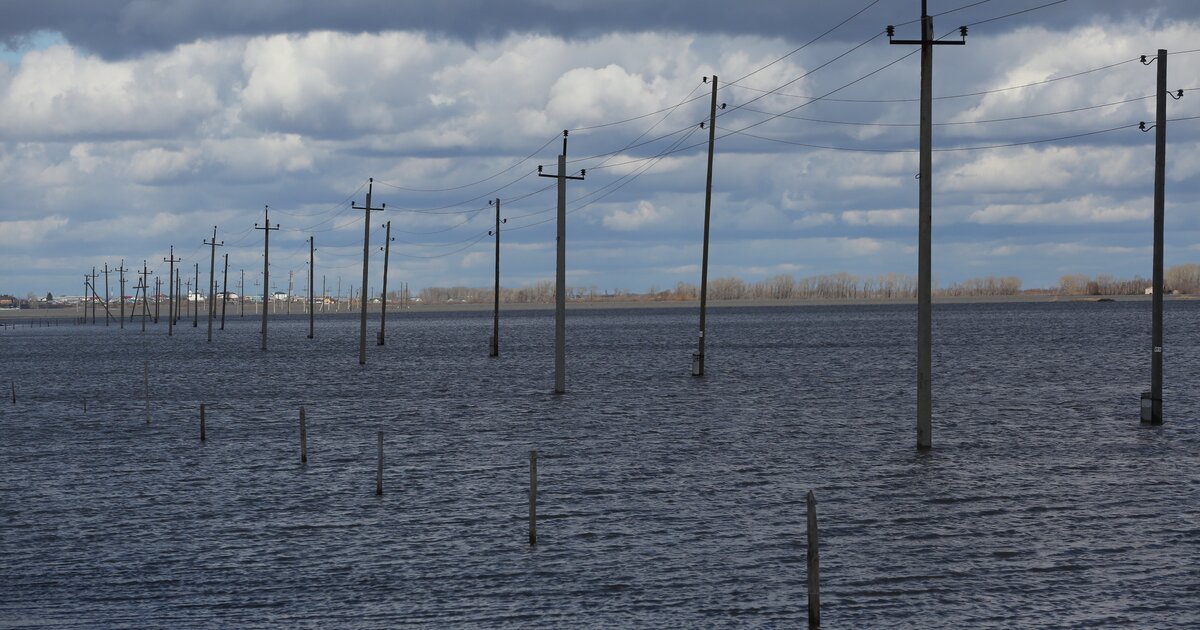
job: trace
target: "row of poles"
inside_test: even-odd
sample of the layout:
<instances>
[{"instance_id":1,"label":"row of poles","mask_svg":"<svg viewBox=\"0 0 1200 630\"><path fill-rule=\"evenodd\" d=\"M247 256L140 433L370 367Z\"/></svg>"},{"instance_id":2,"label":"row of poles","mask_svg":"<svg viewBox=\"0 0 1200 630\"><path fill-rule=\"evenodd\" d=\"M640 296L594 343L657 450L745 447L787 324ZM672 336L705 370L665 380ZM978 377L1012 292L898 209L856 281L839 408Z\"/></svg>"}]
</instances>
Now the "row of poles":
<instances>
[{"instance_id":1,"label":"row of poles","mask_svg":"<svg viewBox=\"0 0 1200 630\"><path fill-rule=\"evenodd\" d=\"M887 26L890 45L920 45L921 56L919 180L917 370L917 448L928 449L932 446L932 123L933 46L965 45L966 27L961 27L962 41L943 41L934 38L933 21L927 10L927 0L922 0L921 39L893 39L894 27ZM1159 50L1156 58L1142 63L1158 63L1156 133L1151 390L1142 394L1142 421L1154 424L1162 424L1162 353L1163 231L1165 166L1167 50ZM538 166L538 176L557 179L557 198L554 393L563 394L566 390L565 315L566 288L566 181L586 179L586 170L581 170L578 176L566 174L568 133L564 129L557 173L546 173ZM692 354L692 376L701 377L705 372L705 344L708 270L718 78L711 76L712 93L708 126L709 133L697 351ZM386 212L386 203L377 208L372 206L373 182L370 178L365 204L350 206L365 213L359 346L359 364L366 364L367 306L371 212ZM499 319L501 199L493 201L496 214L495 235L495 299L489 357L499 356ZM271 225L265 208L263 225L254 228L264 231L264 304L269 290L269 232L281 229ZM391 240L389 220L385 246L384 299L377 344L385 344L387 258ZM262 314L261 350L267 350L268 319L265 307ZM215 248L224 244L216 242L216 229L212 241L204 241L214 249L210 264L210 279L215 270ZM313 337L313 310L310 302L309 338ZM145 264L140 286L145 304ZM211 342L212 313L210 308L209 338ZM313 242L310 236L310 266L312 262ZM309 298L313 296L311 266Z\"/></svg>"}]
</instances>

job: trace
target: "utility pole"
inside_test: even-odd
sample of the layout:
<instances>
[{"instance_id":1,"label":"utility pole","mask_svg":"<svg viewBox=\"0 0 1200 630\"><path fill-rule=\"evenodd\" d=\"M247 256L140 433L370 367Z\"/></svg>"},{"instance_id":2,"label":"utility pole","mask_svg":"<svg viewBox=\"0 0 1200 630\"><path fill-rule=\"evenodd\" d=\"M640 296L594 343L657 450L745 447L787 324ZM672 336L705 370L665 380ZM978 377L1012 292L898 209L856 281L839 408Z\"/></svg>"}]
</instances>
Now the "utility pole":
<instances>
[{"instance_id":1,"label":"utility pole","mask_svg":"<svg viewBox=\"0 0 1200 630\"><path fill-rule=\"evenodd\" d=\"M96 310L95 303L96 299L95 280L97 279L96 268L93 267L91 275L86 277L90 278L91 297L89 301L92 307L92 324L96 324Z\"/></svg>"},{"instance_id":2,"label":"utility pole","mask_svg":"<svg viewBox=\"0 0 1200 630\"><path fill-rule=\"evenodd\" d=\"M106 327L109 326L109 307L111 302L110 298L109 283L109 270L106 262L104 265L103 273L105 278L105 295L106 317L105 319Z\"/></svg>"},{"instance_id":3,"label":"utility pole","mask_svg":"<svg viewBox=\"0 0 1200 630\"><path fill-rule=\"evenodd\" d=\"M218 227L214 226L213 236L211 241L207 240L202 243L211 246L210 263L210 285L209 298L206 310L208 315L207 343L211 343L212 339L212 327L215 310L215 248L218 246L223 246L223 241L217 243L216 236Z\"/></svg>"},{"instance_id":4,"label":"utility pole","mask_svg":"<svg viewBox=\"0 0 1200 630\"><path fill-rule=\"evenodd\" d=\"M1156 58L1148 60L1143 54L1141 60L1146 66L1157 61L1156 121L1153 127L1156 132L1154 205L1152 327L1151 391L1141 394L1141 421L1157 425L1162 423L1163 331L1163 299L1165 288L1163 269L1164 253L1165 183L1166 149L1166 120L1167 96L1177 99L1182 97L1183 91L1173 94L1167 91L1167 60L1168 52L1164 49L1158 49ZM1142 131L1149 131L1144 122L1139 125Z\"/></svg>"},{"instance_id":5,"label":"utility pole","mask_svg":"<svg viewBox=\"0 0 1200 630\"><path fill-rule=\"evenodd\" d=\"M143 305L142 320L142 332L145 332L146 320L149 315L148 296L148 276L152 273L148 270L146 261L143 262L143 271L140 273L141 277L140 281L142 292Z\"/></svg>"},{"instance_id":6,"label":"utility pole","mask_svg":"<svg viewBox=\"0 0 1200 630\"><path fill-rule=\"evenodd\" d=\"M195 265L195 284L193 285L194 289L195 304L192 310L193 314L193 327L198 327L198 314L199 282L199 276L198 261Z\"/></svg>"},{"instance_id":7,"label":"utility pole","mask_svg":"<svg viewBox=\"0 0 1200 630\"><path fill-rule=\"evenodd\" d=\"M314 236L310 235L310 249L309 272L309 328L308 339L314 339L314 313L313 306L314 304L313 285L315 257Z\"/></svg>"},{"instance_id":8,"label":"utility pole","mask_svg":"<svg viewBox=\"0 0 1200 630\"><path fill-rule=\"evenodd\" d=\"M700 315L698 345L698 352L693 356L692 375L698 377L704 375L705 357L705 344L708 268L710 233L711 200L713 176L713 169L715 138L715 121L717 106L718 77L714 74L711 78L712 84L712 91L710 111L707 171L705 198L701 280L700 297Z\"/></svg>"},{"instance_id":9,"label":"utility pole","mask_svg":"<svg viewBox=\"0 0 1200 630\"><path fill-rule=\"evenodd\" d=\"M241 277L239 285L239 295L240 313L240 317L244 317L244 308L246 296L244 290L244 269L241 270Z\"/></svg>"},{"instance_id":10,"label":"utility pole","mask_svg":"<svg viewBox=\"0 0 1200 630\"><path fill-rule=\"evenodd\" d=\"M366 340L367 302L366 297L368 285L369 240L370 211L386 211L386 204L382 204L381 208L371 208L371 203L373 183L373 178L369 178L369 186L365 206L352 205L353 209L363 210L365 214L364 229L364 237L362 275L362 294L360 295L361 307L360 338L360 345L359 362L361 366L366 364Z\"/></svg>"},{"instance_id":11,"label":"utility pole","mask_svg":"<svg viewBox=\"0 0 1200 630\"><path fill-rule=\"evenodd\" d=\"M168 335L173 337L174 318L174 312L177 302L177 295L169 301L168 328ZM176 282L175 277L175 271L174 264L181 260L175 258L173 252L173 245L171 245L169 257L163 260L169 263L169 282Z\"/></svg>"},{"instance_id":12,"label":"utility pole","mask_svg":"<svg viewBox=\"0 0 1200 630\"><path fill-rule=\"evenodd\" d=\"M894 26L888 25L887 32L891 45L921 45L920 160L919 193L918 313L917 446L920 450L931 448L932 373L931 258L932 191L932 98L933 46L938 45L965 45L966 27L960 27L962 41L939 41L934 39L932 18L927 12L927 0L922 0L922 37L918 40L893 40Z\"/></svg>"},{"instance_id":13,"label":"utility pole","mask_svg":"<svg viewBox=\"0 0 1200 630\"><path fill-rule=\"evenodd\" d=\"M267 351L267 337L268 323L266 301L269 288L269 235L270 231L280 229L278 223L272 228L269 221L269 206L264 206L264 226L260 228L256 222L255 229L260 229L264 231L264 245L263 300L261 334L261 350Z\"/></svg>"},{"instance_id":14,"label":"utility pole","mask_svg":"<svg viewBox=\"0 0 1200 630\"><path fill-rule=\"evenodd\" d=\"M294 285L294 271L289 269L289 281L287 295L287 314L290 315L291 310L292 300Z\"/></svg>"},{"instance_id":15,"label":"utility pole","mask_svg":"<svg viewBox=\"0 0 1200 630\"><path fill-rule=\"evenodd\" d=\"M174 317L175 325L178 325L181 317L182 309L182 305L180 302L181 291L183 287L181 280L181 268L175 268L175 292Z\"/></svg>"},{"instance_id":16,"label":"utility pole","mask_svg":"<svg viewBox=\"0 0 1200 630\"><path fill-rule=\"evenodd\" d=\"M225 326L226 309L228 297L228 290L227 286L228 276L228 252L224 256L224 265L222 289L222 306L220 330L224 330Z\"/></svg>"},{"instance_id":17,"label":"utility pole","mask_svg":"<svg viewBox=\"0 0 1200 630\"><path fill-rule=\"evenodd\" d=\"M161 287L162 281L160 276L156 276L156 297L154 315L154 322L156 325L159 323L161 298Z\"/></svg>"},{"instance_id":18,"label":"utility pole","mask_svg":"<svg viewBox=\"0 0 1200 630\"><path fill-rule=\"evenodd\" d=\"M542 174L542 165L538 166L538 175L544 177L556 177L558 181L557 227L555 345L555 394L565 393L565 308L566 288L565 273L566 209L566 180L584 180L587 171L581 170L581 176L566 176L566 159L568 130L563 130L563 151L558 157L558 174Z\"/></svg>"},{"instance_id":19,"label":"utility pole","mask_svg":"<svg viewBox=\"0 0 1200 630\"><path fill-rule=\"evenodd\" d=\"M378 345L382 346L385 342L385 329L387 305L387 284L390 248L390 243L393 239L390 235L390 226L391 222L387 221L385 226L386 230L385 245L383 248L385 254L383 276L383 289L381 297L381 326L378 335Z\"/></svg>"},{"instance_id":20,"label":"utility pole","mask_svg":"<svg viewBox=\"0 0 1200 630\"><path fill-rule=\"evenodd\" d=\"M122 258L119 268L115 270L119 273L120 305L120 327L123 331L124 325L124 319L125 309L124 294L126 290L125 272L130 271L124 267L124 261Z\"/></svg>"},{"instance_id":21,"label":"utility pole","mask_svg":"<svg viewBox=\"0 0 1200 630\"><path fill-rule=\"evenodd\" d=\"M496 198L493 204L496 210L496 222L494 232L495 239L494 302L493 333L491 339L489 357L497 357L499 353L499 344L498 340L499 322L500 287L500 225L506 222L506 219L502 220L500 216L501 198Z\"/></svg>"}]
</instances>

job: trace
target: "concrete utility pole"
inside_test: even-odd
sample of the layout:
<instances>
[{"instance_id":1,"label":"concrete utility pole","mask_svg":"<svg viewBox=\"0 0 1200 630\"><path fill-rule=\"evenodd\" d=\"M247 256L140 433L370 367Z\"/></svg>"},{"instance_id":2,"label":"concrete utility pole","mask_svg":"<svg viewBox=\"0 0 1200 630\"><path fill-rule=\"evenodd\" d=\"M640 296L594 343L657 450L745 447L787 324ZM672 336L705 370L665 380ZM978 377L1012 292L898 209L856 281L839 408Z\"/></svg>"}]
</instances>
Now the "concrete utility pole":
<instances>
[{"instance_id":1,"label":"concrete utility pole","mask_svg":"<svg viewBox=\"0 0 1200 630\"><path fill-rule=\"evenodd\" d=\"M140 273L141 277L140 281L142 292L143 305L142 320L142 332L145 332L146 324L146 320L149 316L148 293L148 277L152 272L148 270L146 261L144 260L142 273Z\"/></svg>"},{"instance_id":2,"label":"concrete utility pole","mask_svg":"<svg viewBox=\"0 0 1200 630\"><path fill-rule=\"evenodd\" d=\"M1164 241L1167 96L1177 99L1182 97L1183 91L1172 95L1167 89L1167 49L1158 49L1156 58L1148 60L1145 55L1140 59L1145 66L1157 61L1156 121L1153 127L1156 133L1154 206L1152 325L1151 391L1141 394L1141 421L1153 424L1162 424L1163 330L1163 299L1165 288L1163 268L1164 254ZM1149 131L1144 122L1139 127L1144 131Z\"/></svg>"},{"instance_id":3,"label":"concrete utility pole","mask_svg":"<svg viewBox=\"0 0 1200 630\"><path fill-rule=\"evenodd\" d=\"M97 278L96 268L93 266L92 273L86 277L90 278L89 285L91 289L91 296L88 301L91 302L92 310L92 324L96 324L96 309L95 304L96 298L95 281Z\"/></svg>"},{"instance_id":4,"label":"concrete utility pole","mask_svg":"<svg viewBox=\"0 0 1200 630\"><path fill-rule=\"evenodd\" d=\"M499 353L499 344L498 340L499 322L500 287L500 227L502 223L506 223L506 219L501 219L500 215L501 199L496 197L494 204L496 211L496 222L494 231L495 241L495 267L494 302L493 333L491 339L489 357L497 357Z\"/></svg>"},{"instance_id":5,"label":"concrete utility pole","mask_svg":"<svg viewBox=\"0 0 1200 630\"><path fill-rule=\"evenodd\" d=\"M174 287L170 287L170 307L167 314L167 337L175 335L175 323L174 310L176 302L179 298L179 293L175 292ZM168 282L174 283L175 273L175 263L180 262L181 258L175 258L175 247L173 244L170 248L170 257L161 259L163 263L170 263L167 268L168 276ZM123 297L121 301L123 305L125 301ZM123 294L125 289L120 289ZM121 266L125 266L123 261ZM124 312L124 307L121 311Z\"/></svg>"},{"instance_id":6,"label":"concrete utility pole","mask_svg":"<svg viewBox=\"0 0 1200 630\"><path fill-rule=\"evenodd\" d=\"M369 178L369 186L365 206L352 205L353 209L363 210L365 215L364 226L364 235L362 281L362 291L360 296L361 306L360 339L360 345L359 362L361 366L366 364L366 343L367 301L369 249L370 211L386 211L386 204L382 204L381 208L373 208L371 204L373 183L373 178Z\"/></svg>"},{"instance_id":7,"label":"concrete utility pole","mask_svg":"<svg viewBox=\"0 0 1200 630\"><path fill-rule=\"evenodd\" d=\"M228 297L228 290L227 286L228 276L228 252L224 256L224 267L222 289L222 299L221 322L220 329L224 330L225 326L226 308Z\"/></svg>"},{"instance_id":8,"label":"concrete utility pole","mask_svg":"<svg viewBox=\"0 0 1200 630\"><path fill-rule=\"evenodd\" d=\"M267 337L268 323L266 303L269 287L269 235L270 231L280 229L278 223L272 228L269 221L269 206L264 206L264 226L260 228L256 222L255 229L259 229L264 230L264 252L263 293L261 334L261 351L267 351Z\"/></svg>"},{"instance_id":9,"label":"concrete utility pole","mask_svg":"<svg viewBox=\"0 0 1200 630\"><path fill-rule=\"evenodd\" d=\"M223 241L217 242L216 238L217 228L215 225L213 235L211 242L207 240L203 243L211 246L210 261L210 285L209 298L206 310L208 314L208 319L207 342L211 344L212 338L213 319L215 314L215 248L218 246L223 246Z\"/></svg>"},{"instance_id":10,"label":"concrete utility pole","mask_svg":"<svg viewBox=\"0 0 1200 630\"><path fill-rule=\"evenodd\" d=\"M193 309L193 327L198 327L198 311L199 303L198 305L199 289L199 274L198 261L195 265L195 276L194 291L195 303Z\"/></svg>"},{"instance_id":11,"label":"concrete utility pole","mask_svg":"<svg viewBox=\"0 0 1200 630\"><path fill-rule=\"evenodd\" d=\"M584 180L587 171L581 170L581 176L566 176L566 159L568 130L563 130L563 151L558 157L558 174L542 174L542 165L538 166L538 175L544 177L554 177L558 179L557 230L555 338L555 394L565 393L565 310L566 288L565 272L566 210L566 180Z\"/></svg>"},{"instance_id":12,"label":"concrete utility pole","mask_svg":"<svg viewBox=\"0 0 1200 630\"><path fill-rule=\"evenodd\" d=\"M124 319L125 309L124 294L126 289L125 272L130 271L124 267L124 261L122 258L119 269L115 270L119 273L120 305L120 327L123 331L124 325Z\"/></svg>"},{"instance_id":13,"label":"concrete utility pole","mask_svg":"<svg viewBox=\"0 0 1200 630\"><path fill-rule=\"evenodd\" d=\"M938 45L965 45L966 27L960 27L963 41L939 41L934 39L932 18L927 12L927 0L922 0L922 37L918 40L893 40L894 26L888 25L887 30L890 43L897 45L921 45L920 156L919 207L918 302L918 322L917 445L919 449L931 449L932 370L931 259L932 191L932 81L933 46Z\"/></svg>"},{"instance_id":14,"label":"concrete utility pole","mask_svg":"<svg viewBox=\"0 0 1200 630\"><path fill-rule=\"evenodd\" d=\"M105 317L106 327L109 326L109 307L111 302L110 298L109 283L109 270L106 262L104 265L103 272L105 279L105 291L106 319Z\"/></svg>"},{"instance_id":15,"label":"concrete utility pole","mask_svg":"<svg viewBox=\"0 0 1200 630\"><path fill-rule=\"evenodd\" d=\"M315 259L314 237L310 235L310 249L309 272L309 326L308 339L314 339L314 312L313 307L314 303L313 288L313 282Z\"/></svg>"},{"instance_id":16,"label":"concrete utility pole","mask_svg":"<svg viewBox=\"0 0 1200 630\"><path fill-rule=\"evenodd\" d=\"M698 352L693 356L692 375L698 377L704 375L705 360L705 343L708 269L710 234L711 200L713 175L713 166L715 142L715 121L717 106L718 76L712 75L712 92L710 110L707 171L705 198L702 262L701 284L700 291L700 314L698 344Z\"/></svg>"},{"instance_id":17,"label":"concrete utility pole","mask_svg":"<svg viewBox=\"0 0 1200 630\"><path fill-rule=\"evenodd\" d=\"M378 337L378 345L384 345L385 341L385 324L387 308L387 285L390 249L390 243L393 239L390 235L390 220L385 225L386 231L384 251L385 256L384 260L383 283L383 287L381 297L381 325Z\"/></svg>"},{"instance_id":18,"label":"concrete utility pole","mask_svg":"<svg viewBox=\"0 0 1200 630\"><path fill-rule=\"evenodd\" d=\"M175 325L178 325L182 315L182 304L180 301L180 297L182 294L181 268L175 268L175 290L176 302L174 305L174 319Z\"/></svg>"}]
</instances>

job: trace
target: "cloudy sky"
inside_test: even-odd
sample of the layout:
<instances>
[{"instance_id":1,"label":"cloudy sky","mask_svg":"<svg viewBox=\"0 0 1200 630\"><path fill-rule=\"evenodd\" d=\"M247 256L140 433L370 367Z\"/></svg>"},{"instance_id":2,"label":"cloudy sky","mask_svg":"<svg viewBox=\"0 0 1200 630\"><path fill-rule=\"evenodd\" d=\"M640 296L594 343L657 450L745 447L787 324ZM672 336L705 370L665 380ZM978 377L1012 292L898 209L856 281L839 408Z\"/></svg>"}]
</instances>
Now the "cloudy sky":
<instances>
[{"instance_id":1,"label":"cloudy sky","mask_svg":"<svg viewBox=\"0 0 1200 630\"><path fill-rule=\"evenodd\" d=\"M720 76L710 274L756 280L775 275L916 273L919 59L914 47L889 45L883 26L897 24L897 37L918 38L918 0L701 2L678 0L446 0L441 2L376 0L44 0L0 4L0 293L78 294L91 267L142 266L165 274L168 251L206 269L213 225L230 258L231 278L245 268L248 286L261 270L263 208L270 205L272 284L285 291L289 272L303 285L310 235L316 239L317 282L346 289L361 276L363 204L369 176L375 179L371 225L373 285L379 290L384 220L392 220L391 284L488 286L492 278L491 199L501 198L503 285L519 286L554 277L554 180L536 177L538 164L555 173L563 129L570 129L567 170L587 176L568 185L568 282L573 286L640 291L699 281L705 179L709 75ZM1171 119L1200 115L1200 3L1188 0L999 0L929 0L937 35L957 40L957 26L970 25L966 46L940 46L935 51L934 272L941 285L983 275L1019 275L1026 287L1053 286L1064 273L1151 275L1154 134L1139 132L1137 122L1153 120L1156 70L1137 58L1169 49L1169 88L1186 94L1167 104ZM1200 118L1169 123L1166 264L1200 262Z\"/></svg>"}]
</instances>

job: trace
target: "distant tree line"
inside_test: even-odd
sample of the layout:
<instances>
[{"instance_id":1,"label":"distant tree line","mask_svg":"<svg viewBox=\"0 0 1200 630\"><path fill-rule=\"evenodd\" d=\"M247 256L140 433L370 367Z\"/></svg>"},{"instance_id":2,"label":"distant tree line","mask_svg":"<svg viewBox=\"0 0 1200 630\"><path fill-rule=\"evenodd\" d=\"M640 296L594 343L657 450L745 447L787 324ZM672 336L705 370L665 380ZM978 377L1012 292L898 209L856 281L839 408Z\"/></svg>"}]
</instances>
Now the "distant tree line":
<instances>
[{"instance_id":1,"label":"distant tree line","mask_svg":"<svg viewBox=\"0 0 1200 630\"><path fill-rule=\"evenodd\" d=\"M1125 295L1144 294L1146 290L1152 286L1152 281L1139 276L1129 279L1119 279L1107 274L1100 274L1094 277L1083 274L1069 274L1059 278L1058 293L1066 295ZM1200 293L1200 264L1191 263L1169 267L1164 270L1164 289L1166 293L1176 292L1188 294Z\"/></svg>"}]
</instances>

